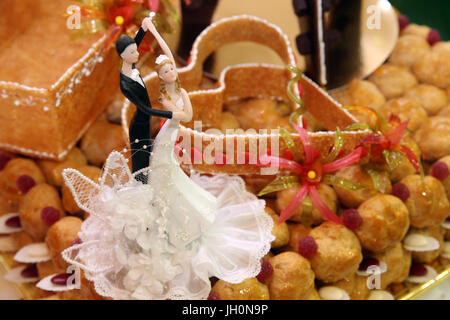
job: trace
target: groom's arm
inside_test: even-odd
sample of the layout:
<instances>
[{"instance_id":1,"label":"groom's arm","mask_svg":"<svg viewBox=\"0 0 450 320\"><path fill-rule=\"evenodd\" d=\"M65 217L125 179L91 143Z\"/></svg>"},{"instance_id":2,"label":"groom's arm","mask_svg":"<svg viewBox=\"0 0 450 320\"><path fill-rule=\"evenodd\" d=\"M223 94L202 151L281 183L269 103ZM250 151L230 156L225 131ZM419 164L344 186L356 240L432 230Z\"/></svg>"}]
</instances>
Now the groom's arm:
<instances>
[{"instance_id":1,"label":"groom's arm","mask_svg":"<svg viewBox=\"0 0 450 320\"><path fill-rule=\"evenodd\" d=\"M139 47L146 34L146 31L141 27L136 35L134 39L137 45L137 47Z\"/></svg>"},{"instance_id":2,"label":"groom's arm","mask_svg":"<svg viewBox=\"0 0 450 320\"><path fill-rule=\"evenodd\" d=\"M167 111L150 108L149 107L149 111L152 116L162 117L163 118L172 119L173 115L173 114L171 111Z\"/></svg>"},{"instance_id":3,"label":"groom's arm","mask_svg":"<svg viewBox=\"0 0 450 320\"><path fill-rule=\"evenodd\" d=\"M173 115L172 111L167 111L155 109L151 107L151 103L150 105L148 105L141 99L128 87L127 83L121 81L120 86L120 88L124 96L131 102L142 112L149 116L156 116L164 118L172 119Z\"/></svg>"}]
</instances>

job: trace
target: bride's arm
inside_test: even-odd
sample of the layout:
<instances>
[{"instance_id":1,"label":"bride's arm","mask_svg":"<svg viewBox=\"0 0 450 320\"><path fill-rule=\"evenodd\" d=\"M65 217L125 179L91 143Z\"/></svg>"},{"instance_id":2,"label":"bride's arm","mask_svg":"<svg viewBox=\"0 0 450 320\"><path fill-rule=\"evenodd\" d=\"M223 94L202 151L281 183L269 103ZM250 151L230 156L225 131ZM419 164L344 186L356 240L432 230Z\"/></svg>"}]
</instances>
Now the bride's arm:
<instances>
[{"instance_id":1,"label":"bride's arm","mask_svg":"<svg viewBox=\"0 0 450 320\"><path fill-rule=\"evenodd\" d=\"M161 48L165 55L169 57L172 62L174 66L176 66L174 58L172 53L168 46L164 40L160 35L156 29L156 28L150 18L146 18L144 23L147 28L154 36Z\"/></svg>"},{"instance_id":2,"label":"bride's arm","mask_svg":"<svg viewBox=\"0 0 450 320\"><path fill-rule=\"evenodd\" d=\"M192 120L193 115L193 111L191 102L189 97L185 89L181 88L182 100L183 98L184 106L184 111L186 114L186 120L184 120L184 121L188 122Z\"/></svg>"},{"instance_id":3,"label":"bride's arm","mask_svg":"<svg viewBox=\"0 0 450 320\"><path fill-rule=\"evenodd\" d=\"M173 102L165 98L162 98L161 101L162 105L168 110L172 112L173 118L178 120L185 121L186 117L186 113L184 111L180 111L175 105Z\"/></svg>"}]
</instances>

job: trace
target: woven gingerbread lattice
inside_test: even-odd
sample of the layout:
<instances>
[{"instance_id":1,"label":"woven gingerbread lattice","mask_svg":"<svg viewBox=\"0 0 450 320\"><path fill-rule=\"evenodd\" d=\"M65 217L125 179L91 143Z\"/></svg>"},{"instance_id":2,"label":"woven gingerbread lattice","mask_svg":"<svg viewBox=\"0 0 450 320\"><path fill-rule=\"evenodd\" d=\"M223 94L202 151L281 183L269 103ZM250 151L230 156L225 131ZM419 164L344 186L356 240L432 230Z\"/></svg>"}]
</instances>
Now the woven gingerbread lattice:
<instances>
[{"instance_id":1,"label":"woven gingerbread lattice","mask_svg":"<svg viewBox=\"0 0 450 320\"><path fill-rule=\"evenodd\" d=\"M279 151L281 155L287 147L277 130L270 130L263 134L210 134L192 129L195 121L201 121L203 129L218 128L220 122L224 102L234 99L261 97L288 101L287 90L288 84L296 75L282 66L263 64L246 64L227 67L221 72L216 89L200 90L203 73L203 63L208 56L220 47L229 43L243 41L252 41L272 48L281 58L286 65L296 65L295 57L287 36L275 25L256 17L244 15L224 19L212 24L199 35L194 44L191 53L191 62L188 66L178 69L179 77L182 85L189 93L194 112L193 120L189 123L180 126L180 136L188 137L191 146L197 145L195 141L201 141L202 150L213 144L223 146L224 151L229 144L234 146L234 164L227 164L220 165L205 162L192 164L192 168L200 172L238 174L255 174L260 172L256 166L249 164L237 164L239 155L237 148L238 143L245 145L245 151L249 152L249 145L253 144L270 149L272 141L279 141ZM343 128L358 121L305 75L299 81L303 87L303 99L310 113L329 131L325 132L315 132L310 134L313 145L320 153L327 154L333 145L336 127ZM343 154L348 154L358 145L360 140L371 132L364 130L343 132L344 143ZM162 108L158 101L160 81L155 71L144 79L153 107ZM126 100L122 112L122 121L125 134L128 138L129 122L136 108ZM302 145L298 134L292 134L293 141L301 154L301 160L304 156ZM297 88L293 91L299 96ZM190 164L181 163L186 166Z\"/></svg>"}]
</instances>

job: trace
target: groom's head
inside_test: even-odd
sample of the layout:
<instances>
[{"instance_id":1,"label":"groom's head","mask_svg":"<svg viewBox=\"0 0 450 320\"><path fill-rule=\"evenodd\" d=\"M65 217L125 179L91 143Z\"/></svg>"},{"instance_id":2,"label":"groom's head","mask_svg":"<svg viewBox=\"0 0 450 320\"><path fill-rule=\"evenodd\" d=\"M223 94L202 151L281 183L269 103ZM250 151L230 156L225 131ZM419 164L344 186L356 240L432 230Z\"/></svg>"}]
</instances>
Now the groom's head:
<instances>
[{"instance_id":1,"label":"groom's head","mask_svg":"<svg viewBox=\"0 0 450 320\"><path fill-rule=\"evenodd\" d=\"M137 45L135 41L132 37L124 35L123 35L119 37L119 38L116 42L116 49L118 54L124 61L130 64L137 63L139 58L139 53L137 49Z\"/></svg>"}]
</instances>

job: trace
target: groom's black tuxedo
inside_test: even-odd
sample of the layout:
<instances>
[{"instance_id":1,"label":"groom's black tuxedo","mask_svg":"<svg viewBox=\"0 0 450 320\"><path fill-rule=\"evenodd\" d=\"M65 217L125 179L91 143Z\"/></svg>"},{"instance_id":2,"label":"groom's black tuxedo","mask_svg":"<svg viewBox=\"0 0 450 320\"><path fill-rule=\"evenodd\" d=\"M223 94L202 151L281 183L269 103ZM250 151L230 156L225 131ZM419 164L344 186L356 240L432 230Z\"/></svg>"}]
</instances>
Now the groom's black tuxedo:
<instances>
[{"instance_id":1,"label":"groom's black tuxedo","mask_svg":"<svg viewBox=\"0 0 450 320\"><path fill-rule=\"evenodd\" d=\"M120 88L125 97L133 103L137 109L135 114L130 124L129 132L132 160L132 171L135 172L140 170L149 166L150 156L149 152L152 150L151 135L151 117L155 116L172 119L172 112L153 109L148 95L146 87L137 82L120 72ZM135 43L139 46L146 33L141 27L135 38ZM146 182L145 176L140 176L139 180Z\"/></svg>"}]
</instances>

